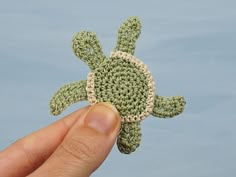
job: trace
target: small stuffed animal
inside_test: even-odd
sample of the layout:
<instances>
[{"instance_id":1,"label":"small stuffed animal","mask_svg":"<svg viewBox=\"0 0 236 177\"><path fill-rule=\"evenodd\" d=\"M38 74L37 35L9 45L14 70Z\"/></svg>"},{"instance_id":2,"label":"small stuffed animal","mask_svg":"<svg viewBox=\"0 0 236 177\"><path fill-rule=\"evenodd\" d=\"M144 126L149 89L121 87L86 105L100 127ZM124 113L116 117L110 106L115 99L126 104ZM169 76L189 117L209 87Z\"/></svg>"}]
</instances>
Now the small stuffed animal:
<instances>
[{"instance_id":1,"label":"small stuffed animal","mask_svg":"<svg viewBox=\"0 0 236 177\"><path fill-rule=\"evenodd\" d=\"M182 96L164 97L155 94L154 80L150 72L144 63L134 56L135 44L141 32L141 25L140 20L136 17L130 17L122 24L118 32L118 39L117 44L110 57L106 57L103 52L100 43L97 38L95 33L87 31L81 31L74 36L72 45L74 53L77 56L87 64L91 70L88 75L87 80L83 80L67 84L59 89L52 98L50 102L50 107L52 115L58 115L69 106L74 103L84 100L88 100L91 105L101 102L108 102L116 107L120 114L122 123L120 132L117 141L118 148L122 153L129 154L137 149L141 140L141 130L140 125L141 121L151 114L151 115L162 118L172 117L182 113L184 109L185 101Z\"/></svg>"}]
</instances>

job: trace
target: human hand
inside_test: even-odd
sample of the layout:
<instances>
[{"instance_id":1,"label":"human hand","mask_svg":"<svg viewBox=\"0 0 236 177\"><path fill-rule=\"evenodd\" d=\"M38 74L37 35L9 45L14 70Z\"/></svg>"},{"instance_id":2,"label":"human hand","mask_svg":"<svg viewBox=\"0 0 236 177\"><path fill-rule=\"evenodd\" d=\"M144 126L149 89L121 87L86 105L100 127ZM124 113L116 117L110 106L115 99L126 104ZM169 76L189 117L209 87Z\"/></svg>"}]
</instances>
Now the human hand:
<instances>
[{"instance_id":1,"label":"human hand","mask_svg":"<svg viewBox=\"0 0 236 177\"><path fill-rule=\"evenodd\" d=\"M1 152L0 153L0 176L5 177L24 177L28 175L28 177L42 177L46 176L55 177L88 177L101 165L109 153L115 141L120 129L120 120L118 112L112 105L105 103L100 103L93 106L89 106L79 110L59 120L54 123L19 140Z\"/></svg>"}]
</instances>

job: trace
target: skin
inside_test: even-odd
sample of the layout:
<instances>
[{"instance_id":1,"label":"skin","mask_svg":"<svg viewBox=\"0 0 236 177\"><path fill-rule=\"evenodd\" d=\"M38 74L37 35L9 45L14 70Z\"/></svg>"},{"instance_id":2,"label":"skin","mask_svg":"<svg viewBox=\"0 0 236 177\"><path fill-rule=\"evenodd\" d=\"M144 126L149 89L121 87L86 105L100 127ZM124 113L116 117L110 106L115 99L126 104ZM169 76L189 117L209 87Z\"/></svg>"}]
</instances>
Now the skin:
<instances>
[{"instance_id":1,"label":"skin","mask_svg":"<svg viewBox=\"0 0 236 177\"><path fill-rule=\"evenodd\" d=\"M90 106L80 109L48 126L30 134L18 140L0 153L0 175L6 177L37 177L42 176L59 177L88 177L101 165L109 153L115 141L120 129L120 118L117 110L112 105L105 103L100 103L91 107Z\"/></svg>"}]
</instances>

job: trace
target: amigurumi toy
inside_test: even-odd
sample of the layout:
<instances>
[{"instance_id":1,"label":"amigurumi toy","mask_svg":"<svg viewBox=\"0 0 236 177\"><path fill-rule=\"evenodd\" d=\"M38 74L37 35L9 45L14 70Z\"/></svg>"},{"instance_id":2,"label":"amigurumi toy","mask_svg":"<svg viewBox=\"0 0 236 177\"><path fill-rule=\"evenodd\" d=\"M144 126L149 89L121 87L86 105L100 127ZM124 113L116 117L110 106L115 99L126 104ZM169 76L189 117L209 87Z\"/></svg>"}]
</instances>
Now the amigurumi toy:
<instances>
[{"instance_id":1,"label":"amigurumi toy","mask_svg":"<svg viewBox=\"0 0 236 177\"><path fill-rule=\"evenodd\" d=\"M69 106L74 103L84 100L88 100L91 105L101 102L108 102L114 105L120 113L122 123L120 132L117 141L118 149L123 153L128 154L136 150L140 143L141 139L141 130L140 125L141 121L151 114L154 116L162 118L172 117L182 113L184 109L185 101L182 96L164 97L155 94L154 80L150 72L145 64L134 56L135 44L141 32L141 25L140 20L136 17L130 17L122 24L118 32L118 40L116 46L108 59L103 53L102 48L97 38L95 33L87 31L81 31L74 36L72 45L75 55L87 63L91 70L88 75L87 80L83 80L67 84L59 89L52 98L50 102L50 107L52 115L58 115Z\"/></svg>"}]
</instances>

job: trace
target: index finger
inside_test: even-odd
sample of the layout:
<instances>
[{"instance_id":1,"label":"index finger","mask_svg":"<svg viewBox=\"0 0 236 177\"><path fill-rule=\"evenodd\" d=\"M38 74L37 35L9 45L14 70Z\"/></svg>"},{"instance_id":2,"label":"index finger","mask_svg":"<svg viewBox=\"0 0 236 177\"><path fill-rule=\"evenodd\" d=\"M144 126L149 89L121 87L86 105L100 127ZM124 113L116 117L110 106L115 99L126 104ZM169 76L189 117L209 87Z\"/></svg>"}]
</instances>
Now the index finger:
<instances>
[{"instance_id":1,"label":"index finger","mask_svg":"<svg viewBox=\"0 0 236 177\"><path fill-rule=\"evenodd\" d=\"M19 140L1 152L0 153L0 174L6 177L22 177L28 175L40 166L54 151L62 141L70 129L76 121L80 116L82 114L88 110L90 106L84 108L74 112L67 116L46 127L34 132Z\"/></svg>"}]
</instances>

